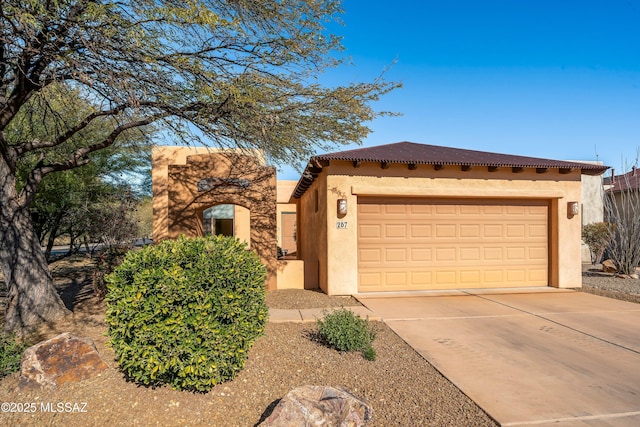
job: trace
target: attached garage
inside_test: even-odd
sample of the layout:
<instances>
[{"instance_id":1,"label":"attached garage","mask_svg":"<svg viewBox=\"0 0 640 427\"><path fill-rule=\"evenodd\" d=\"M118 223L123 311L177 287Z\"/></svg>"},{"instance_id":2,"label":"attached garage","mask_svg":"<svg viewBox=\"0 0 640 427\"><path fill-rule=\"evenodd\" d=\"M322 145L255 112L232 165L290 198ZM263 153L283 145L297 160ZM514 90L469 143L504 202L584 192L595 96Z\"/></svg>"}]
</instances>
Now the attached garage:
<instances>
[{"instance_id":1,"label":"attached garage","mask_svg":"<svg viewBox=\"0 0 640 427\"><path fill-rule=\"evenodd\" d=\"M548 286L548 210L548 201L528 200L402 198L397 197L387 198L363 197L358 200L358 292L466 288L482 288L540 286Z\"/></svg>"},{"instance_id":2,"label":"attached garage","mask_svg":"<svg viewBox=\"0 0 640 427\"><path fill-rule=\"evenodd\" d=\"M550 286L568 288L581 287L581 235L580 204L582 175L601 175L608 167L597 164L552 160L403 142L316 156L312 158L293 192L291 202L297 205L297 256L305 262L305 288L319 287L331 296L376 292L393 292L479 288L502 288Z\"/></svg>"}]
</instances>

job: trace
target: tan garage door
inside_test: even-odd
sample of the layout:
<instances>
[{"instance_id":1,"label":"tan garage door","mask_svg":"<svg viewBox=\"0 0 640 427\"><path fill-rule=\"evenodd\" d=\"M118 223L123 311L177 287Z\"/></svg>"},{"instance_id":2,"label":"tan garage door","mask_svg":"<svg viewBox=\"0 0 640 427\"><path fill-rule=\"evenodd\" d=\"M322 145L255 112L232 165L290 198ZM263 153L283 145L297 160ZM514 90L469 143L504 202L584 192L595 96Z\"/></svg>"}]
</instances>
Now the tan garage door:
<instances>
[{"instance_id":1,"label":"tan garage door","mask_svg":"<svg viewBox=\"0 0 640 427\"><path fill-rule=\"evenodd\" d=\"M360 196L358 204L358 258L359 292L406 290L538 286L548 286L548 203L544 201L467 200L449 199L365 198Z\"/></svg>"}]
</instances>

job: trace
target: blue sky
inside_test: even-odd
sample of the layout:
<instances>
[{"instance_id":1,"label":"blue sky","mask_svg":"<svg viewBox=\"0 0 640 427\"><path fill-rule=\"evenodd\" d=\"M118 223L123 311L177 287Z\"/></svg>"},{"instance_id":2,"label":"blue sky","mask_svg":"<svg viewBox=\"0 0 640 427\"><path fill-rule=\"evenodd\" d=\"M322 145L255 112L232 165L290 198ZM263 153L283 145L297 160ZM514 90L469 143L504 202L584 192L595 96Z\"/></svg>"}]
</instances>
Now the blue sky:
<instances>
[{"instance_id":1,"label":"blue sky","mask_svg":"<svg viewBox=\"0 0 640 427\"><path fill-rule=\"evenodd\" d=\"M384 97L375 108L402 113L400 117L380 118L369 124L373 131L363 142L363 147L403 141L409 141L477 150L565 160L599 160L619 171L635 161L640 141L640 0L567 1L481 0L398 0L387 2L344 0L343 26L331 26L332 31L343 36L343 44L353 64L328 72L322 80L331 85L374 80L387 66L386 79L403 82L403 87ZM299 179L299 173L290 168L279 171L279 179ZM359 148L355 144L334 150Z\"/></svg>"}]
</instances>

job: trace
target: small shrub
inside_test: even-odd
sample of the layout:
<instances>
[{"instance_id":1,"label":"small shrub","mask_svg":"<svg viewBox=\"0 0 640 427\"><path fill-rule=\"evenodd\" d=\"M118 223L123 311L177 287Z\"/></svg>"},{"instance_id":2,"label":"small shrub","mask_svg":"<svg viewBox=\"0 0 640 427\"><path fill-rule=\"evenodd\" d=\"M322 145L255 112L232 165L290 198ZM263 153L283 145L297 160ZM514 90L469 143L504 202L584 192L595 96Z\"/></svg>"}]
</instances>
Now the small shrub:
<instances>
[{"instance_id":1,"label":"small shrub","mask_svg":"<svg viewBox=\"0 0 640 427\"><path fill-rule=\"evenodd\" d=\"M592 264L596 264L601 262L603 254L612 241L616 228L615 224L606 222L600 222L596 223L588 224L582 227L582 239L586 243L590 250Z\"/></svg>"},{"instance_id":2,"label":"small shrub","mask_svg":"<svg viewBox=\"0 0 640 427\"><path fill-rule=\"evenodd\" d=\"M349 310L342 308L329 313L325 311L324 316L324 320L318 318L317 323L320 335L325 341L325 342L340 351L361 351L367 360L375 360L375 350L370 346L376 334L374 326L367 319L363 319Z\"/></svg>"},{"instance_id":3,"label":"small shrub","mask_svg":"<svg viewBox=\"0 0 640 427\"><path fill-rule=\"evenodd\" d=\"M368 346L370 347L365 348L362 353L364 358L367 360L371 361L375 361L377 354L375 350L372 346Z\"/></svg>"},{"instance_id":4,"label":"small shrub","mask_svg":"<svg viewBox=\"0 0 640 427\"><path fill-rule=\"evenodd\" d=\"M17 341L15 337L2 332L0 332L0 378L4 378L6 376L19 370L22 354L27 347L27 343Z\"/></svg>"},{"instance_id":5,"label":"small shrub","mask_svg":"<svg viewBox=\"0 0 640 427\"><path fill-rule=\"evenodd\" d=\"M106 319L110 341L121 369L133 381L146 385L168 384L174 388L196 391L208 391L216 384L234 378L242 369L255 339L263 333L268 314L265 298L265 268L255 253L247 250L245 244L236 239L219 236L209 236L204 238L167 240L160 244L129 252L120 266L106 278L108 286Z\"/></svg>"}]
</instances>

